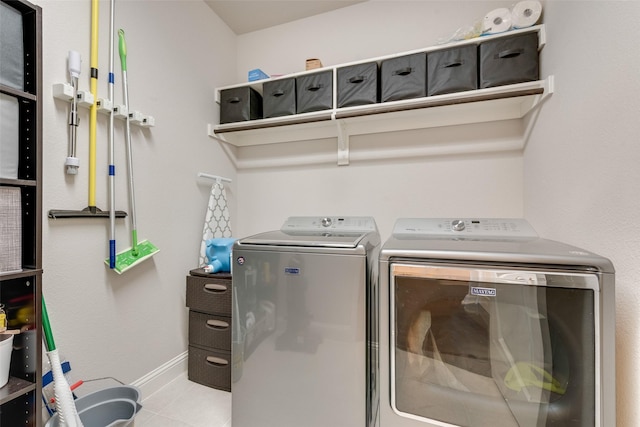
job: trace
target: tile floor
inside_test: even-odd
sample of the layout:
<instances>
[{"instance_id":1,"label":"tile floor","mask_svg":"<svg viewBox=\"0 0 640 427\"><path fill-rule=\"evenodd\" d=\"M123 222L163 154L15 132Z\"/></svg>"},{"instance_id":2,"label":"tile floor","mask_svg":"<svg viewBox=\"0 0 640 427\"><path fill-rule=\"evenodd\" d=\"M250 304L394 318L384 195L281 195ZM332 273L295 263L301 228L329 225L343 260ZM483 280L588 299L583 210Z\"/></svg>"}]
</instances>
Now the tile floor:
<instances>
[{"instance_id":1,"label":"tile floor","mask_svg":"<svg viewBox=\"0 0 640 427\"><path fill-rule=\"evenodd\" d=\"M186 372L148 397L143 397L142 403L143 407L135 418L134 427L231 427L231 393L207 387L188 380Z\"/></svg>"}]
</instances>

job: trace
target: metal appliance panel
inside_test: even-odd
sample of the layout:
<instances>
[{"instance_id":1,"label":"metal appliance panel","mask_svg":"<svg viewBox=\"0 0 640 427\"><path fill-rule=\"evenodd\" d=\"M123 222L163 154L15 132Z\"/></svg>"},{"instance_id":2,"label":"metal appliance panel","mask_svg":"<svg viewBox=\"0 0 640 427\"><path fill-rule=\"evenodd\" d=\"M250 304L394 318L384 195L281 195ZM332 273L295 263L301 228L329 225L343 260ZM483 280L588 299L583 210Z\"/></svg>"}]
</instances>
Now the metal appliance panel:
<instances>
[{"instance_id":1,"label":"metal appliance panel","mask_svg":"<svg viewBox=\"0 0 640 427\"><path fill-rule=\"evenodd\" d=\"M288 217L280 230L265 232L242 239L242 243L269 246L286 246L332 248L356 248L367 235L377 232L377 227L373 218L369 217L350 217L309 216L305 217Z\"/></svg>"},{"instance_id":2,"label":"metal appliance panel","mask_svg":"<svg viewBox=\"0 0 640 427\"><path fill-rule=\"evenodd\" d=\"M453 219L444 222L434 221L445 225L442 233L397 233L386 241L380 253L380 425L399 427L457 426L540 426L556 425L600 427L615 425L615 311L614 268L609 260L579 248L535 236L477 235L452 234ZM540 375L542 387L518 387L518 381L531 383L536 372ZM567 371L573 382L565 385ZM488 398L492 389L495 398Z\"/></svg>"},{"instance_id":3,"label":"metal appliance panel","mask_svg":"<svg viewBox=\"0 0 640 427\"><path fill-rule=\"evenodd\" d=\"M324 253L297 248L270 248L266 252L262 246L245 244L234 249L235 264L233 274L234 297L233 328L234 357L232 390L234 402L232 413L234 427L299 426L313 427L340 426L366 426L367 388L366 341L367 259L364 253L353 255Z\"/></svg>"},{"instance_id":4,"label":"metal appliance panel","mask_svg":"<svg viewBox=\"0 0 640 427\"><path fill-rule=\"evenodd\" d=\"M391 293L391 400L393 409L402 416L426 421L435 420L457 426L499 425L504 427L561 425L568 426L594 426L598 414L595 380L601 373L596 358L600 350L595 331L600 315L597 304L598 279L595 275L570 274L536 271L515 271L453 266L424 266L393 264L391 286L395 291ZM422 278L415 269L425 272Z\"/></svg>"},{"instance_id":5,"label":"metal appliance panel","mask_svg":"<svg viewBox=\"0 0 640 427\"><path fill-rule=\"evenodd\" d=\"M281 231L279 230L262 233L243 239L243 244L251 244L265 246L288 246L309 247L332 248L355 248L363 238L365 234L360 232L352 233L321 231L309 232L311 231Z\"/></svg>"}]
</instances>

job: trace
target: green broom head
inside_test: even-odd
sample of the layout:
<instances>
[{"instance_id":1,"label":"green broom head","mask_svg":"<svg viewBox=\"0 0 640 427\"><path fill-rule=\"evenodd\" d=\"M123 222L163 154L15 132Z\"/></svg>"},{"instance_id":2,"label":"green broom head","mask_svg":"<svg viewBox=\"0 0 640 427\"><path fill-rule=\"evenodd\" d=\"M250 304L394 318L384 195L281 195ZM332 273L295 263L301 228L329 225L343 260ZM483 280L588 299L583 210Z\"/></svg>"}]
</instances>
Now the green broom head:
<instances>
[{"instance_id":1,"label":"green broom head","mask_svg":"<svg viewBox=\"0 0 640 427\"><path fill-rule=\"evenodd\" d=\"M120 274L156 254L160 250L148 240L144 240L139 242L131 248L116 255L116 259L114 271ZM109 266L109 257L104 261Z\"/></svg>"}]
</instances>

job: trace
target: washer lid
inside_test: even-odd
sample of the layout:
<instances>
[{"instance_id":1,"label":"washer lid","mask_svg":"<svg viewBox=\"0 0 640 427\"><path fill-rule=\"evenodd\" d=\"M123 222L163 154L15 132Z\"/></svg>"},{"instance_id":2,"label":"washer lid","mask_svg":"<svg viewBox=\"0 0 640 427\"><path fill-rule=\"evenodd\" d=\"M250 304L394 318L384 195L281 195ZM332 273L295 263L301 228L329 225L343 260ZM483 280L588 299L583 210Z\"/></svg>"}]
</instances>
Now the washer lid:
<instances>
[{"instance_id":1,"label":"washer lid","mask_svg":"<svg viewBox=\"0 0 640 427\"><path fill-rule=\"evenodd\" d=\"M241 244L247 244L281 246L328 247L335 248L355 248L367 234L373 232L377 233L377 227L375 221L372 217L342 217L319 216L315 217L291 217L286 220L280 230L267 232L248 237L240 241Z\"/></svg>"},{"instance_id":2,"label":"washer lid","mask_svg":"<svg viewBox=\"0 0 640 427\"><path fill-rule=\"evenodd\" d=\"M316 247L339 248L355 248L368 233L359 233L337 232L328 231L322 232L318 231L314 232L308 231L286 231L278 230L259 234L242 239L239 243L244 244L282 246Z\"/></svg>"},{"instance_id":3,"label":"washer lid","mask_svg":"<svg viewBox=\"0 0 640 427\"><path fill-rule=\"evenodd\" d=\"M527 222L521 219L437 219L398 219L392 235L384 244L380 253L380 260L385 261L396 258L466 261L496 263L538 264L593 267L603 272L614 273L614 267L609 259L571 245L539 237Z\"/></svg>"}]
</instances>

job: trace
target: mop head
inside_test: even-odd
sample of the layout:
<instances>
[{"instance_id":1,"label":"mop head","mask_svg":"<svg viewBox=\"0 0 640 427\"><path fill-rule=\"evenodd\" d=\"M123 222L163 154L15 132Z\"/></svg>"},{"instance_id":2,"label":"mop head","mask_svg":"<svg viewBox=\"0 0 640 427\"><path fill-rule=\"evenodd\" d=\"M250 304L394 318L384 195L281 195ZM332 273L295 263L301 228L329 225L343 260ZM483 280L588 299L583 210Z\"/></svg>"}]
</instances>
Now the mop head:
<instances>
[{"instance_id":1,"label":"mop head","mask_svg":"<svg viewBox=\"0 0 640 427\"><path fill-rule=\"evenodd\" d=\"M128 249L116 255L116 261L114 271L120 274L156 254L159 250L157 247L147 240L140 241L137 246L137 254L134 253L133 248ZM109 257L104 261L109 266Z\"/></svg>"},{"instance_id":2,"label":"mop head","mask_svg":"<svg viewBox=\"0 0 640 427\"><path fill-rule=\"evenodd\" d=\"M83 424L78 414L73 395L62 369L57 348L46 353L49 359L54 380L54 393L56 402L55 404L61 426L76 427L83 427Z\"/></svg>"}]
</instances>

